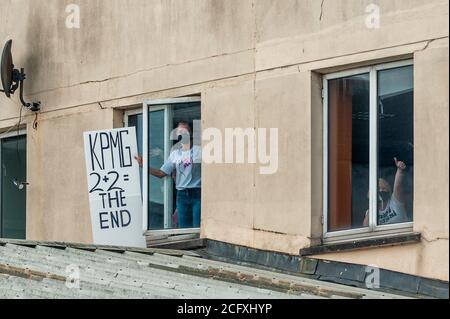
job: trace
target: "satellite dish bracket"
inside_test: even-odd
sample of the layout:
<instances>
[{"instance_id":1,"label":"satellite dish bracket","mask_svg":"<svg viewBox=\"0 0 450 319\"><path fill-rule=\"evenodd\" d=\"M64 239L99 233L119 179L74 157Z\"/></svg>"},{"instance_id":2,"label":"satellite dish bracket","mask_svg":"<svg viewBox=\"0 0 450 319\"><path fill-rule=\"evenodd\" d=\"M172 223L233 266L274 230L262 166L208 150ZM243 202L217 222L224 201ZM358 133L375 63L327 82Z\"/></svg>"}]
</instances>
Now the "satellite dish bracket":
<instances>
[{"instance_id":1,"label":"satellite dish bracket","mask_svg":"<svg viewBox=\"0 0 450 319\"><path fill-rule=\"evenodd\" d=\"M13 94L15 90L16 90L19 85L20 89L20 100L23 106L30 109L30 111L36 112L40 110L40 106L41 102L40 101L28 103L24 101L23 92L23 83L26 78L26 74L24 72L24 68L21 68L19 73L18 69L14 69L13 74L13 81L14 83L11 88L11 94Z\"/></svg>"},{"instance_id":2,"label":"satellite dish bracket","mask_svg":"<svg viewBox=\"0 0 450 319\"><path fill-rule=\"evenodd\" d=\"M20 89L20 101L24 107L29 109L34 112L39 111L41 102L39 101L29 103L24 100L23 94L24 80L26 79L26 75L23 67L19 70L14 68L14 64L12 62L11 50L12 40L9 40L5 46L2 56L1 66L1 70L3 89L1 92L5 93L8 98L18 89Z\"/></svg>"},{"instance_id":3,"label":"satellite dish bracket","mask_svg":"<svg viewBox=\"0 0 450 319\"><path fill-rule=\"evenodd\" d=\"M10 94L14 94L14 93L17 89L19 86L19 82L26 78L16 69L13 69L12 80L13 83L10 90Z\"/></svg>"}]
</instances>

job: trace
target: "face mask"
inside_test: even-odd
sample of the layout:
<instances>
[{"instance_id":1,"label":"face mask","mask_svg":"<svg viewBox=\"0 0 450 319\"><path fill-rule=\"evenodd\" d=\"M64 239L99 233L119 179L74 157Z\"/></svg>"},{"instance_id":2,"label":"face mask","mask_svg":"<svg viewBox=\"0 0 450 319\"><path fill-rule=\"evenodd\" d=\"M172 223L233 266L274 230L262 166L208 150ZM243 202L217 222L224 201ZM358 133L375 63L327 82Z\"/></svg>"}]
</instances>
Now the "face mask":
<instances>
[{"instance_id":1,"label":"face mask","mask_svg":"<svg viewBox=\"0 0 450 319\"><path fill-rule=\"evenodd\" d=\"M380 200L385 201L387 201L390 197L390 193L385 191L380 191L378 194Z\"/></svg>"},{"instance_id":2,"label":"face mask","mask_svg":"<svg viewBox=\"0 0 450 319\"><path fill-rule=\"evenodd\" d=\"M190 142L190 134L186 133L181 133L179 136L179 141L183 144L189 144Z\"/></svg>"},{"instance_id":3,"label":"face mask","mask_svg":"<svg viewBox=\"0 0 450 319\"><path fill-rule=\"evenodd\" d=\"M381 201L381 207L383 207L385 202L389 200L390 196L390 193L389 192L381 191L379 192L378 193L378 199L380 203Z\"/></svg>"}]
</instances>

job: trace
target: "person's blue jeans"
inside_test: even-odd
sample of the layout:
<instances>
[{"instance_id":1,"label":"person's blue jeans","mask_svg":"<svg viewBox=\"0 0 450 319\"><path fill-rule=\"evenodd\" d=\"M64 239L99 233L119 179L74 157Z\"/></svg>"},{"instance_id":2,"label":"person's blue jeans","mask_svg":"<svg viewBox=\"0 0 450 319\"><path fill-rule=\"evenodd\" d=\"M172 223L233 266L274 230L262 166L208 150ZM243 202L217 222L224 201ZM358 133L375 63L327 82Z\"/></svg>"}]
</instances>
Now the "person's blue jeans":
<instances>
[{"instance_id":1,"label":"person's blue jeans","mask_svg":"<svg viewBox=\"0 0 450 319\"><path fill-rule=\"evenodd\" d=\"M178 215L178 228L200 228L201 206L201 188L191 188L193 189L177 190L176 200L176 204Z\"/></svg>"}]
</instances>

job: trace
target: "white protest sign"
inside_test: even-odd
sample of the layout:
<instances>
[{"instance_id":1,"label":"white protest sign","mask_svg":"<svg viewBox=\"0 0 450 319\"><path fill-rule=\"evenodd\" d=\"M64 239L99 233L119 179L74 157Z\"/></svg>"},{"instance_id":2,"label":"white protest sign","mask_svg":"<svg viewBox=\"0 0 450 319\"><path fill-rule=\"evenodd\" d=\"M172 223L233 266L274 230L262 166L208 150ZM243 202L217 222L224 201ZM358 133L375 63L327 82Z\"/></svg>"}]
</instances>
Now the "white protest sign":
<instances>
[{"instance_id":1,"label":"white protest sign","mask_svg":"<svg viewBox=\"0 0 450 319\"><path fill-rule=\"evenodd\" d=\"M124 128L84 133L84 140L91 218L94 244L105 245L113 245L139 247L146 247L142 224L142 204L139 167L137 161L133 157L137 155L136 132L134 127Z\"/></svg>"}]
</instances>

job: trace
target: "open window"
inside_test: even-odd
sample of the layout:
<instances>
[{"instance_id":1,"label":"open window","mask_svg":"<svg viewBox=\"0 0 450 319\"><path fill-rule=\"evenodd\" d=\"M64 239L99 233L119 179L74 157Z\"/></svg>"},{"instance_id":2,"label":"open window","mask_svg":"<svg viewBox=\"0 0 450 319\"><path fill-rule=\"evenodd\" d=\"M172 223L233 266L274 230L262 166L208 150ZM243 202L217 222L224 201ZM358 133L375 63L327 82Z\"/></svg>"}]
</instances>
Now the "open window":
<instances>
[{"instance_id":1,"label":"open window","mask_svg":"<svg viewBox=\"0 0 450 319\"><path fill-rule=\"evenodd\" d=\"M154 233L162 233L177 234L199 232L199 225L195 223L192 210L187 212L187 223L181 224L176 203L177 192L176 181L177 177L175 173L163 178L158 178L148 173L150 168L160 169L169 158L174 148L179 141L172 133L180 122L187 122L193 131L193 145L200 146L200 140L195 133L199 133L199 128L201 117L201 108L200 97L181 98L158 100L149 100L144 102L144 108L126 112L125 119L126 125L136 127L139 153L143 155L143 167L148 169L142 170L143 211L143 222L146 231ZM193 169L197 170L194 174L201 173L201 163L197 163Z\"/></svg>"},{"instance_id":2,"label":"open window","mask_svg":"<svg viewBox=\"0 0 450 319\"><path fill-rule=\"evenodd\" d=\"M413 149L414 145L413 128L413 68L412 61L403 61L326 75L324 79L324 169L324 239L330 241L386 233L411 231L413 218L413 170L414 164Z\"/></svg>"}]
</instances>

